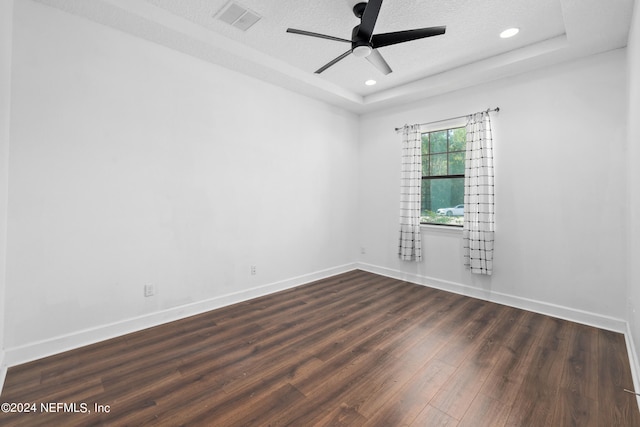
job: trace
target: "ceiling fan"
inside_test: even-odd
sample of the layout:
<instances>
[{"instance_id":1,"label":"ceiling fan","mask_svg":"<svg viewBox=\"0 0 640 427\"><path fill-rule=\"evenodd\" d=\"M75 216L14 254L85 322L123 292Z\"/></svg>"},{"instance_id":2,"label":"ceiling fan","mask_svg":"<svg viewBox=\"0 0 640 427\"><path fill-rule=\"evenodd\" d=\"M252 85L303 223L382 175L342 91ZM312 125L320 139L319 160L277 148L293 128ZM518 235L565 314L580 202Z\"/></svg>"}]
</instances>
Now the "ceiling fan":
<instances>
[{"instance_id":1,"label":"ceiling fan","mask_svg":"<svg viewBox=\"0 0 640 427\"><path fill-rule=\"evenodd\" d=\"M364 57L386 76L393 71L377 49L383 47L415 40L444 34L447 26L440 26L378 34L373 33L383 0L369 0L371 1L357 3L353 8L353 12L357 18L361 19L360 25L355 26L352 31L351 40L336 37L297 29L289 28L285 31L291 33L315 37L342 42L351 43L351 48L347 51L320 68L315 73L321 73L352 53L357 57Z\"/></svg>"}]
</instances>

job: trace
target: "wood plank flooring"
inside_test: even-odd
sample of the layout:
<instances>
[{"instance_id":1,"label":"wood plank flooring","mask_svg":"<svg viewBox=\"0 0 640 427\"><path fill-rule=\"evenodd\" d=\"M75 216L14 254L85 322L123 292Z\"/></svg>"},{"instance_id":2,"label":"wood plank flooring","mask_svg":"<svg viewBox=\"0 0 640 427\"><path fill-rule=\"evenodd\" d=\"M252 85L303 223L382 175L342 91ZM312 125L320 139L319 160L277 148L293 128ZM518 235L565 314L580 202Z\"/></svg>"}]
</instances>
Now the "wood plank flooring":
<instances>
[{"instance_id":1,"label":"wood plank flooring","mask_svg":"<svg viewBox=\"0 0 640 427\"><path fill-rule=\"evenodd\" d=\"M352 272L15 367L10 368L0 401L16 404L35 403L35 413L0 413L0 426L168 425L213 426L492 426L640 426L640 416L634 395L622 391L634 389L623 335L359 271Z\"/></svg>"}]
</instances>

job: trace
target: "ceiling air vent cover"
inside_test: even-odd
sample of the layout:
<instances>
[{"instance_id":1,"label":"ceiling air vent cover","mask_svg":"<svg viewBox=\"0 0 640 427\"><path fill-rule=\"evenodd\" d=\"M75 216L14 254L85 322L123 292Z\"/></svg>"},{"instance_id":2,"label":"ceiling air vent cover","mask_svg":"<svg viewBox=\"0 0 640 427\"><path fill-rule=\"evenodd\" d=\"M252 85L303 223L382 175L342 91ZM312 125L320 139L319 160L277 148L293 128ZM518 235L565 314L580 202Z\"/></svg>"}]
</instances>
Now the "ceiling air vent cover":
<instances>
[{"instance_id":1,"label":"ceiling air vent cover","mask_svg":"<svg viewBox=\"0 0 640 427\"><path fill-rule=\"evenodd\" d=\"M234 1L230 1L216 14L216 18L243 31L247 30L258 21L262 18L259 15L240 4Z\"/></svg>"}]
</instances>

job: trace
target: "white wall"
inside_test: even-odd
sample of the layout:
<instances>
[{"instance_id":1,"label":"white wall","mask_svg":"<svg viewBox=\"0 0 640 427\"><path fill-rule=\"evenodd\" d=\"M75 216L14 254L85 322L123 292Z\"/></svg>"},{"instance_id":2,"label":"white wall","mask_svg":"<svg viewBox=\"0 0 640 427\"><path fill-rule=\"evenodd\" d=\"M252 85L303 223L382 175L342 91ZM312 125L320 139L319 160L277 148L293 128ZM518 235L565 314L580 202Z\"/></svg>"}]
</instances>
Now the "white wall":
<instances>
[{"instance_id":1,"label":"white wall","mask_svg":"<svg viewBox=\"0 0 640 427\"><path fill-rule=\"evenodd\" d=\"M628 83L629 87L628 124L628 160L627 167L628 171L629 193L628 197L629 205L628 214L629 263L628 273L629 277L628 286L628 320L633 341L636 347L636 354L640 354L640 274L637 261L640 257L640 224L638 220L640 216L640 111L640 6L636 0L631 29L627 48L628 60Z\"/></svg>"},{"instance_id":2,"label":"white wall","mask_svg":"<svg viewBox=\"0 0 640 427\"><path fill-rule=\"evenodd\" d=\"M8 223L8 266L6 346L15 348L144 315L247 290L348 264L355 260L358 116L48 7L23 0L15 5L11 130L12 143ZM154 283L158 295L144 299L143 284ZM257 275L250 276L250 265L257 265Z\"/></svg>"},{"instance_id":3,"label":"white wall","mask_svg":"<svg viewBox=\"0 0 640 427\"><path fill-rule=\"evenodd\" d=\"M12 28L13 0L0 1L0 391L4 380L4 375L5 321L6 258L8 185L9 147L10 100L11 70Z\"/></svg>"},{"instance_id":4,"label":"white wall","mask_svg":"<svg viewBox=\"0 0 640 427\"><path fill-rule=\"evenodd\" d=\"M625 166L626 110L625 53L622 49L433 98L412 105L363 116L360 127L360 225L360 244L366 251L360 261L377 267L374 271L405 277L480 297L497 300L608 327L623 325L626 273L625 241L627 202ZM400 137L393 129L406 123L422 123L500 106L500 112L494 115L496 178L496 241L493 277L471 276L462 265L461 233L423 229L423 253L426 260L419 264L402 262L397 259L399 161ZM609 326L607 316L615 320Z\"/></svg>"}]
</instances>

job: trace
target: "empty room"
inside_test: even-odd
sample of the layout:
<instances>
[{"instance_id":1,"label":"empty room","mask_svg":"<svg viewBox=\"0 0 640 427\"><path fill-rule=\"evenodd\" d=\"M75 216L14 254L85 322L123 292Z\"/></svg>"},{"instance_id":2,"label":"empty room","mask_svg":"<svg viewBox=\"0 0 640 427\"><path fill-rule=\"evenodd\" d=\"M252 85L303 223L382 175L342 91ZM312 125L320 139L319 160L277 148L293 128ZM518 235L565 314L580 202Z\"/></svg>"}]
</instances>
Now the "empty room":
<instances>
[{"instance_id":1,"label":"empty room","mask_svg":"<svg viewBox=\"0 0 640 427\"><path fill-rule=\"evenodd\" d=\"M0 0L0 425L7 426L167 425L240 426L640 426L640 270L640 117L640 4L633 0L358 1L354 0Z\"/></svg>"}]
</instances>

